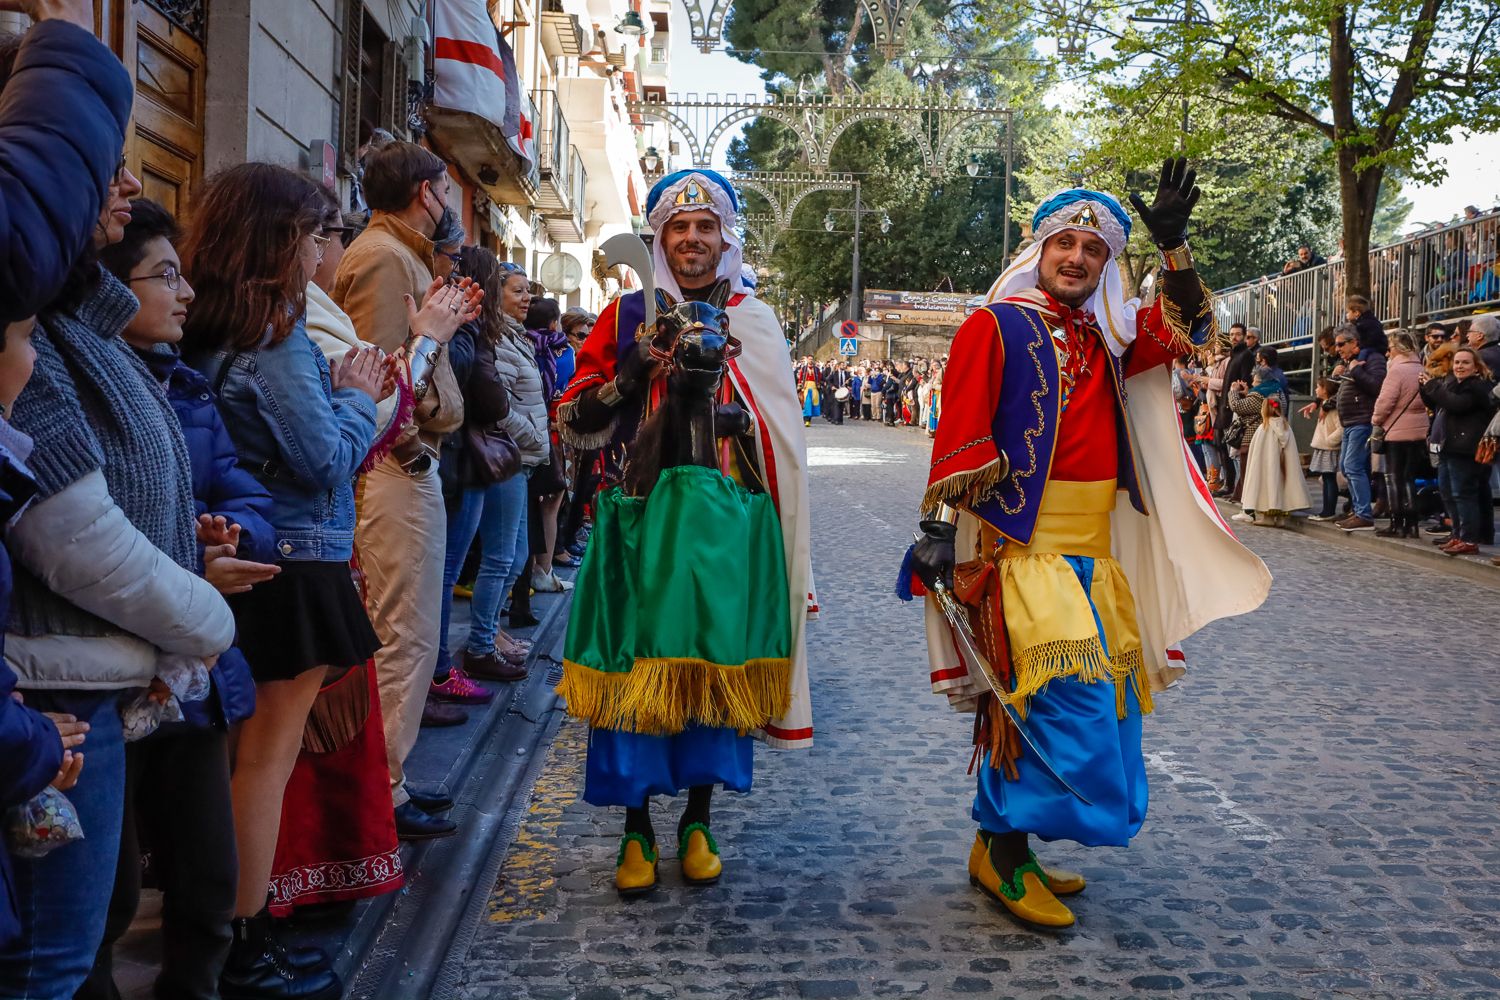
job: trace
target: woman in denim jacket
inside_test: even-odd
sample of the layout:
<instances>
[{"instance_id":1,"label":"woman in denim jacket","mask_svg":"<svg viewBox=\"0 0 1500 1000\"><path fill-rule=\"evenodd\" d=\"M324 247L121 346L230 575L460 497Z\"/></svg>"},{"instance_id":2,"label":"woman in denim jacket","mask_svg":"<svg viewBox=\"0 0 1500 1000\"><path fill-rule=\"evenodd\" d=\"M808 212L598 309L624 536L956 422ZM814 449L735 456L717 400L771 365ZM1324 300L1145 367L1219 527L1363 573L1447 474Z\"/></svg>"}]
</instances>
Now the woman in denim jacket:
<instances>
[{"instance_id":1,"label":"woman in denim jacket","mask_svg":"<svg viewBox=\"0 0 1500 1000\"><path fill-rule=\"evenodd\" d=\"M379 645L349 571L355 520L353 479L372 443L376 428L376 402L394 389L394 371L377 348L350 351L333 370L305 333L305 291L329 238L322 230L323 202L313 182L283 167L251 162L225 171L205 186L184 250L185 268L198 294L184 331L184 355L216 387L219 405L242 463L272 494L270 521L281 574L230 600L239 629L239 643L256 682L257 711L240 729L232 787L239 865L233 944L220 987L227 993L337 994L339 980L328 965L290 962L270 932L265 906L286 782L295 762L308 712L329 668L345 669L363 664ZM430 296L421 314L409 303L412 323L422 330L464 316L464 291L455 287Z\"/></svg>"}]
</instances>

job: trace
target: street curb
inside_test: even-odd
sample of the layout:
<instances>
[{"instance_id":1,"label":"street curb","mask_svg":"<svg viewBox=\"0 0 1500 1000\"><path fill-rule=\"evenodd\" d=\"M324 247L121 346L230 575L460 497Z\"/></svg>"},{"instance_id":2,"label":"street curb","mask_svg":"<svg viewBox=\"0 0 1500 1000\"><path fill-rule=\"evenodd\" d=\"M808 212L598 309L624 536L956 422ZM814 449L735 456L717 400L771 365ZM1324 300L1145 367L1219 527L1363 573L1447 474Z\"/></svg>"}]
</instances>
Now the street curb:
<instances>
[{"instance_id":1,"label":"street curb","mask_svg":"<svg viewBox=\"0 0 1500 1000\"><path fill-rule=\"evenodd\" d=\"M401 851L406 878L405 889L370 899L333 960L333 968L347 985L348 1000L397 996L424 996L447 951L446 944L430 945L425 956L413 952L413 942L430 939L434 928L446 927L449 935L466 904L437 906L431 892L473 866L470 855L491 853L510 800L530 766L510 769L499 781L483 782L491 769L480 765L493 762L503 767L508 758L490 750L498 738L510 760L523 755L533 758L557 705L552 668L538 669L565 629L572 598L551 602L534 634L527 679L513 688L508 697L492 700L478 730L455 759L444 781L457 803L450 816L461 826L458 835L438 840L403 844ZM506 734L504 724L514 713L525 722ZM529 716L522 708L533 707L540 697L537 715Z\"/></svg>"},{"instance_id":2,"label":"street curb","mask_svg":"<svg viewBox=\"0 0 1500 1000\"><path fill-rule=\"evenodd\" d=\"M1379 538L1370 530L1344 532L1331 522L1314 522L1304 516L1293 516L1288 523L1289 528L1331 545L1374 554L1398 562L1458 577L1500 591L1500 567L1493 566L1489 561L1491 555L1450 557L1439 552L1429 544L1428 536L1413 540ZM1230 516L1240 510L1239 505L1216 499L1220 512L1235 531L1258 526L1228 520Z\"/></svg>"}]
</instances>

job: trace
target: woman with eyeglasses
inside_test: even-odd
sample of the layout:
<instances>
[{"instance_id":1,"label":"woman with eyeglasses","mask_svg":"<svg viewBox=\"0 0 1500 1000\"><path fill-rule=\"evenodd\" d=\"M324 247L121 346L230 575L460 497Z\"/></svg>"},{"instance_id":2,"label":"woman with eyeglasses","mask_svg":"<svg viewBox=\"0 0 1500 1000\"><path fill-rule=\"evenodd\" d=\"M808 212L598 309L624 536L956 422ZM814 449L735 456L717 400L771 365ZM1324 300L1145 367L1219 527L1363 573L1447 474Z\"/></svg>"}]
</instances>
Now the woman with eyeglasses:
<instances>
[{"instance_id":1,"label":"woman with eyeglasses","mask_svg":"<svg viewBox=\"0 0 1500 1000\"><path fill-rule=\"evenodd\" d=\"M296 172L271 164L249 163L229 169L205 184L184 249L185 268L198 294L185 329L184 354L212 383L241 460L274 498L270 516L281 574L230 601L239 627L239 642L256 682L257 713L240 726L232 785L239 870L231 948L221 982L222 992L237 996L338 995L339 979L325 962L299 967L272 932L266 906L285 788L294 766L311 708L328 671L362 667L380 645L350 574L355 518L353 480L376 438L376 403L394 391L394 374L378 348L351 350L332 368L306 333L306 290L332 240L321 232L326 205L315 184ZM456 285L430 297L421 312L408 306L412 329L446 338L467 310L465 292Z\"/></svg>"},{"instance_id":2,"label":"woman with eyeglasses","mask_svg":"<svg viewBox=\"0 0 1500 1000\"><path fill-rule=\"evenodd\" d=\"M151 685L160 652L211 662L233 642L234 622L222 597L195 572L198 564L191 465L178 421L163 391L120 337L139 307L128 286L98 264L97 252L122 239L141 183L123 165L110 185L90 249L76 264L62 295L40 313L32 340L36 353L35 372L14 406L12 425L35 443L27 462L40 488L34 504L12 525L5 541L14 559L29 572L17 575L5 650L27 702L85 737L81 750L87 760L76 786L67 794L87 835L36 859L15 858L14 892L22 929L19 938L0 948L0 995L71 996L88 975L104 933L120 846L125 782L124 734L118 705L124 695Z\"/></svg>"}]
</instances>

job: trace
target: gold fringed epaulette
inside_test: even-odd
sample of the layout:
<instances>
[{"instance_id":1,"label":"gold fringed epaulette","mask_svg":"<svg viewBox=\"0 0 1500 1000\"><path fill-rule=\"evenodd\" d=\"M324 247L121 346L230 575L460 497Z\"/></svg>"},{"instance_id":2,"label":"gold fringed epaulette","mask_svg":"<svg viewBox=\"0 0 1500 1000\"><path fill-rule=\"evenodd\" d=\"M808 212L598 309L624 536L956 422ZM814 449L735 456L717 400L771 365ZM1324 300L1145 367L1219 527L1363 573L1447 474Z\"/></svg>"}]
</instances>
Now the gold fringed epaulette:
<instances>
[{"instance_id":1,"label":"gold fringed epaulette","mask_svg":"<svg viewBox=\"0 0 1500 1000\"><path fill-rule=\"evenodd\" d=\"M559 404L557 414L557 429L559 438L568 445L581 450L592 450L602 448L610 442L614 435L620 418L616 415L605 428L595 432L586 433L575 431L571 426L579 401L577 397L566 402Z\"/></svg>"},{"instance_id":2,"label":"gold fringed epaulette","mask_svg":"<svg viewBox=\"0 0 1500 1000\"><path fill-rule=\"evenodd\" d=\"M1224 335L1220 328L1214 308L1214 297L1212 291L1200 279L1201 303L1197 314L1190 323L1178 305L1164 291L1160 296L1162 321L1170 338L1169 346L1176 354L1185 355L1201 351L1214 355L1224 347ZM1192 327L1206 318L1208 333L1203 343L1195 344L1191 338Z\"/></svg>"},{"instance_id":3,"label":"gold fringed epaulette","mask_svg":"<svg viewBox=\"0 0 1500 1000\"><path fill-rule=\"evenodd\" d=\"M997 486L1008 470L1008 463L998 457L977 469L953 474L928 486L924 494L920 509L923 516L931 515L944 503L957 507L968 507Z\"/></svg>"}]
</instances>

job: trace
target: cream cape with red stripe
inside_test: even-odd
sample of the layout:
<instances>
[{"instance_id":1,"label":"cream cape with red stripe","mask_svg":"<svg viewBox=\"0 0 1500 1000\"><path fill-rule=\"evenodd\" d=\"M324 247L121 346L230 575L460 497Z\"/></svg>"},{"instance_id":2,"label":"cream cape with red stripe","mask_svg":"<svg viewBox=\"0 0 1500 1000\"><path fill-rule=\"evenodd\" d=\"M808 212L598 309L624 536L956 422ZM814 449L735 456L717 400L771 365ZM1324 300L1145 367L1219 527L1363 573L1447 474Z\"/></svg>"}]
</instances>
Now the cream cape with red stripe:
<instances>
[{"instance_id":1,"label":"cream cape with red stripe","mask_svg":"<svg viewBox=\"0 0 1500 1000\"><path fill-rule=\"evenodd\" d=\"M1141 492L1150 515L1144 517L1127 502L1120 502L1112 515L1112 553L1126 573L1135 602L1139 629L1153 691L1165 689L1185 674L1185 660L1175 646L1211 621L1256 610L1268 595L1272 578L1262 560L1238 541L1218 511L1182 437L1167 369L1154 366L1127 379L1127 407ZM933 691L947 695L954 710L969 711L987 687L979 669L962 661L945 618L929 596L925 613ZM958 524L957 552L973 551L978 535L978 519L964 512Z\"/></svg>"},{"instance_id":2,"label":"cream cape with red stripe","mask_svg":"<svg viewBox=\"0 0 1500 1000\"><path fill-rule=\"evenodd\" d=\"M811 746L813 733L805 626L817 604L812 574L808 469L802 409L796 395L792 367L785 337L771 308L755 297L745 297L727 309L730 333L743 344L742 353L730 363L729 377L736 392L752 411L753 433L769 489L773 489L782 529L789 585L789 609L792 627L792 651L791 706L787 714L754 735L771 747L802 748Z\"/></svg>"}]
</instances>

